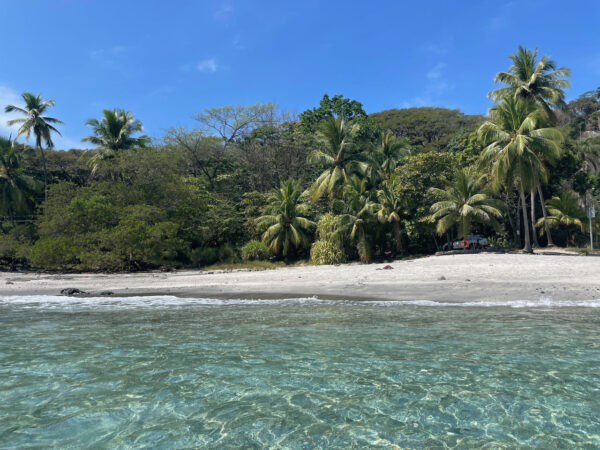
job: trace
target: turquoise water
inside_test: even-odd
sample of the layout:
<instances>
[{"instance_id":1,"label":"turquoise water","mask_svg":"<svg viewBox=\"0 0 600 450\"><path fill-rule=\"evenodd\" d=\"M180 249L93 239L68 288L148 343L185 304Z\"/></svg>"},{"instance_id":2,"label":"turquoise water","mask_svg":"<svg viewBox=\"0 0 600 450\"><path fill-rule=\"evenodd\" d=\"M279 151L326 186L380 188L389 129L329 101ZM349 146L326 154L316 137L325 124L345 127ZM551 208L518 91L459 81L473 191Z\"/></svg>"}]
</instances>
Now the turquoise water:
<instances>
[{"instance_id":1,"label":"turquoise water","mask_svg":"<svg viewBox=\"0 0 600 450\"><path fill-rule=\"evenodd\" d=\"M502 446L506 447L589 448L600 447L600 307L599 302L566 303L550 308L547 302L518 302L501 307L485 307L483 303L466 307L441 306L432 302L400 306L388 302L322 301L310 298L251 302L155 297L119 299L69 299L62 297L0 297L0 448L36 447L185 448L194 447L295 448L299 449L365 447L396 448Z\"/></svg>"}]
</instances>

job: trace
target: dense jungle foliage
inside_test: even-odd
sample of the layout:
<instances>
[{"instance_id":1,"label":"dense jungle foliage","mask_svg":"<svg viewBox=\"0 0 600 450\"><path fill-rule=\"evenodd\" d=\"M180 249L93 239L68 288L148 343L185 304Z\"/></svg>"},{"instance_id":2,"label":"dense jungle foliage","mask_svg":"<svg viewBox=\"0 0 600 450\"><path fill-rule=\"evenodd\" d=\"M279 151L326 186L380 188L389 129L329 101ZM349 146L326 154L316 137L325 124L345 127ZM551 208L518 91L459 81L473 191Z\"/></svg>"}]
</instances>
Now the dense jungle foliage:
<instances>
[{"instance_id":1,"label":"dense jungle foliage","mask_svg":"<svg viewBox=\"0 0 600 450\"><path fill-rule=\"evenodd\" d=\"M586 209L597 204L600 182L600 88L585 93L567 103L564 95L570 71L522 47L510 57L511 67L495 76L499 88L488 94L493 104L487 117L466 115L457 110L432 107L392 109L367 115L360 102L337 95L324 95L319 105L296 116L283 112L272 103L207 109L196 116L196 129L173 128L158 140L143 135L142 123L126 110L105 110L99 119L89 119L90 135L83 139L96 147L91 150L55 150L52 141L62 122L47 115L55 102L29 93L23 94L23 106L5 105L19 131L17 135L0 139L0 264L7 268L24 267L66 270L130 271L162 267L198 267L241 260L310 260L317 264L334 264L355 260L364 262L435 252L448 242L475 233L487 236L495 247L531 249L545 245L588 246L590 232Z\"/></svg>"}]
</instances>

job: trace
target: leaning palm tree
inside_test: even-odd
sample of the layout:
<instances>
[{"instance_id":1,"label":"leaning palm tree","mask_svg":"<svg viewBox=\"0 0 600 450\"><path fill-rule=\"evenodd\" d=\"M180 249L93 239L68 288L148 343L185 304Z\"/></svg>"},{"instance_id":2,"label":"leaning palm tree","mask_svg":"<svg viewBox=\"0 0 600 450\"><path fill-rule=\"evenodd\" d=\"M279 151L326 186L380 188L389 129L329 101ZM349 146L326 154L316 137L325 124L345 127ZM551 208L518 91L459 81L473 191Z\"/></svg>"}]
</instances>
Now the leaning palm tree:
<instances>
[{"instance_id":1,"label":"leaning palm tree","mask_svg":"<svg viewBox=\"0 0 600 450\"><path fill-rule=\"evenodd\" d=\"M506 97L513 97L517 99L527 99L531 100L543 109L551 120L556 120L552 108L562 109L566 107L564 89L571 87L569 81L563 78L570 76L570 69L564 67L557 68L556 63L544 55L537 62L537 48L533 51L528 50L522 46L519 46L517 53L508 57L514 62L507 72L499 72L494 79L494 82L509 85L492 91L487 95L497 103Z\"/></svg>"},{"instance_id":2,"label":"leaning palm tree","mask_svg":"<svg viewBox=\"0 0 600 450\"><path fill-rule=\"evenodd\" d=\"M8 121L8 126L20 125L15 140L24 135L26 146L32 132L35 139L36 147L39 151L41 156L43 167L45 200L47 200L48 191L47 172L45 155L42 145L45 144L48 149L54 146L51 136L52 132L62 135L52 124L63 124L60 120L44 115L47 109L55 105L54 100L43 100L40 94L36 96L29 92L26 92L21 95L26 105L22 108L14 105L9 105L5 107L5 113L18 112L26 116Z\"/></svg>"},{"instance_id":3,"label":"leaning palm tree","mask_svg":"<svg viewBox=\"0 0 600 450\"><path fill-rule=\"evenodd\" d=\"M391 178L383 182L377 193L377 204L374 206L377 211L377 217L380 223L386 223L391 224L395 248L396 253L403 253L402 236L402 222L406 213L406 205L399 191L394 175L392 174Z\"/></svg>"},{"instance_id":4,"label":"leaning palm tree","mask_svg":"<svg viewBox=\"0 0 600 450\"><path fill-rule=\"evenodd\" d=\"M440 199L430 207L431 214L428 218L430 222L437 222L436 232L441 236L453 227L457 225L459 237L465 237L470 234L472 222L477 222L491 225L495 228L500 227L497 219L501 217L504 207L501 201L490 196L486 184L486 179L485 175L479 175L468 169L461 169L456 172L453 182L444 189L434 188L429 189L430 193Z\"/></svg>"},{"instance_id":5,"label":"leaning palm tree","mask_svg":"<svg viewBox=\"0 0 600 450\"><path fill-rule=\"evenodd\" d=\"M334 197L352 174L365 172L367 165L360 161L360 156L353 142L353 137L358 129L358 125L350 126L341 116L337 118L330 117L323 122L319 134L321 149L315 151L310 154L308 159L311 164L327 166L326 170L318 177L309 190L311 199L314 203L325 194Z\"/></svg>"},{"instance_id":6,"label":"leaning palm tree","mask_svg":"<svg viewBox=\"0 0 600 450\"><path fill-rule=\"evenodd\" d=\"M578 196L575 192L565 191L558 197L554 197L546 201L546 208L550 214L548 217L548 224L553 228L557 228L561 226L577 226L582 232L584 229L584 224L586 213L580 205ZM541 229L541 234L543 232L544 221L541 219L537 221L536 226Z\"/></svg>"},{"instance_id":7,"label":"leaning palm tree","mask_svg":"<svg viewBox=\"0 0 600 450\"><path fill-rule=\"evenodd\" d=\"M510 185L516 180L518 183L524 222L524 249L528 252L532 252L525 194L531 192L536 186L538 181L547 182L548 172L544 163L551 163L557 159L561 153L560 143L564 140L562 134L555 128L542 128L544 122L539 110L533 102L529 100L516 99L510 96L503 99L500 104L490 109L491 120L484 123L478 130L478 136L485 146L480 157L481 166L489 169L492 181L496 189L501 184Z\"/></svg>"},{"instance_id":8,"label":"leaning palm tree","mask_svg":"<svg viewBox=\"0 0 600 450\"><path fill-rule=\"evenodd\" d=\"M307 205L300 203L300 197L303 192L299 183L291 179L283 183L271 196L263 215L256 220L257 227L265 230L262 236L262 240L273 254L281 255L286 258L292 248L298 249L309 244L309 231L317 225L301 215L307 211Z\"/></svg>"},{"instance_id":9,"label":"leaning palm tree","mask_svg":"<svg viewBox=\"0 0 600 450\"><path fill-rule=\"evenodd\" d=\"M139 133L143 131L143 126L141 122L135 118L130 112L119 109L104 109L102 120L91 118L85 124L93 129L93 135L85 136L82 141L91 143L97 146L98 152L89 160L92 167L92 174L95 174L99 167L99 163L115 157L119 151L135 148L142 148L146 146L150 143L150 138L145 135L134 137L134 134Z\"/></svg>"}]
</instances>

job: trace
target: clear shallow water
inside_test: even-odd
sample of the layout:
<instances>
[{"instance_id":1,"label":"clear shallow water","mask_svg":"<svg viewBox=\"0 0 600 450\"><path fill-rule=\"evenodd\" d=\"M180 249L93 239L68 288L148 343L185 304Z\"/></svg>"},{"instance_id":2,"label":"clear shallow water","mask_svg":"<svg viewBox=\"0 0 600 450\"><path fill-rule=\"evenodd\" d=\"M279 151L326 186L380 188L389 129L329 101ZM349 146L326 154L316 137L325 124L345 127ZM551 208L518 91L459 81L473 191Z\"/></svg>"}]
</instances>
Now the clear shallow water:
<instances>
[{"instance_id":1,"label":"clear shallow water","mask_svg":"<svg viewBox=\"0 0 600 450\"><path fill-rule=\"evenodd\" d=\"M321 301L316 299L238 301L165 297L76 299L61 297L0 297L0 448L33 446L46 447L264 447L298 448L365 447L517 446L580 448L600 446L600 313L598 301L560 304L550 309L548 301L513 302L502 307L486 307L485 303L460 308L431 302L399 306L392 302Z\"/></svg>"}]
</instances>

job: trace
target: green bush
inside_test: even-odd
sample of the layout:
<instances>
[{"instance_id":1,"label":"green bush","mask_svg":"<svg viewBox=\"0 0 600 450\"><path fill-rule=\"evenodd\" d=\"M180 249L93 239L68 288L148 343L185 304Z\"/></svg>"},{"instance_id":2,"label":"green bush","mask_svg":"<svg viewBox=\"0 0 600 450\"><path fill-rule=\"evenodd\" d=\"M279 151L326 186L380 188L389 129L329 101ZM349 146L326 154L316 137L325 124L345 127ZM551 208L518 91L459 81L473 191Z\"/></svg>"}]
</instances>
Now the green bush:
<instances>
[{"instance_id":1,"label":"green bush","mask_svg":"<svg viewBox=\"0 0 600 450\"><path fill-rule=\"evenodd\" d=\"M192 250L190 257L192 264L199 266L204 266L208 265L213 264L218 261L219 257L219 249L215 247L200 247Z\"/></svg>"},{"instance_id":2,"label":"green bush","mask_svg":"<svg viewBox=\"0 0 600 450\"><path fill-rule=\"evenodd\" d=\"M320 240L329 240L335 232L339 229L340 225L340 220L338 216L335 216L330 213L325 213L320 219L317 224L317 234Z\"/></svg>"},{"instance_id":3,"label":"green bush","mask_svg":"<svg viewBox=\"0 0 600 450\"><path fill-rule=\"evenodd\" d=\"M79 262L76 256L78 252L71 238L63 237L41 237L32 247L29 256L30 261L34 266L55 269L60 269L75 267Z\"/></svg>"},{"instance_id":4,"label":"green bush","mask_svg":"<svg viewBox=\"0 0 600 450\"><path fill-rule=\"evenodd\" d=\"M252 240L242 247L242 258L244 261L255 260L266 260L269 254L268 247L263 242L256 240Z\"/></svg>"},{"instance_id":5,"label":"green bush","mask_svg":"<svg viewBox=\"0 0 600 450\"><path fill-rule=\"evenodd\" d=\"M229 244L225 244L220 247L219 248L218 253L218 257L220 262L232 262L237 259L236 256L237 256L235 250Z\"/></svg>"},{"instance_id":6,"label":"green bush","mask_svg":"<svg viewBox=\"0 0 600 450\"><path fill-rule=\"evenodd\" d=\"M314 242L310 250L311 261L315 264L320 265L339 264L345 261L345 255L343 249L330 241L320 240Z\"/></svg>"}]
</instances>

